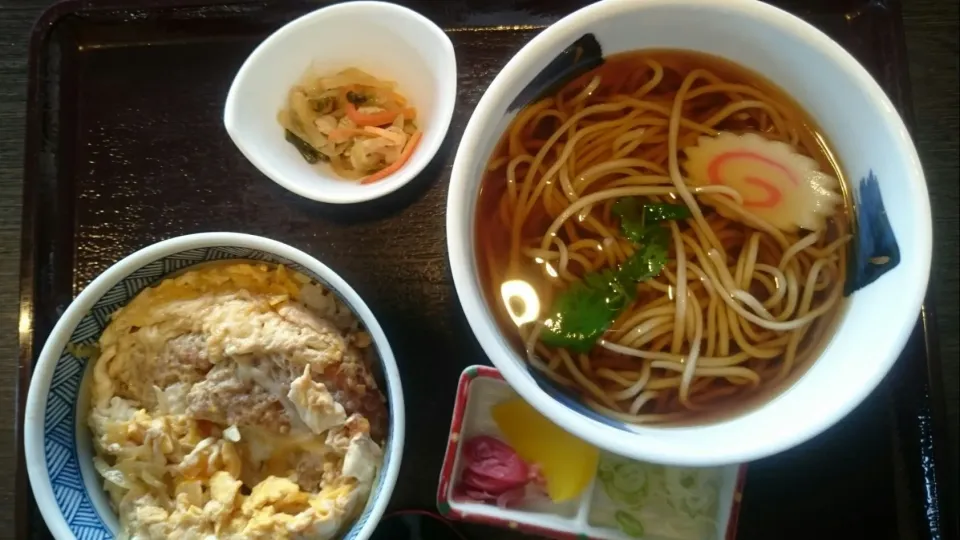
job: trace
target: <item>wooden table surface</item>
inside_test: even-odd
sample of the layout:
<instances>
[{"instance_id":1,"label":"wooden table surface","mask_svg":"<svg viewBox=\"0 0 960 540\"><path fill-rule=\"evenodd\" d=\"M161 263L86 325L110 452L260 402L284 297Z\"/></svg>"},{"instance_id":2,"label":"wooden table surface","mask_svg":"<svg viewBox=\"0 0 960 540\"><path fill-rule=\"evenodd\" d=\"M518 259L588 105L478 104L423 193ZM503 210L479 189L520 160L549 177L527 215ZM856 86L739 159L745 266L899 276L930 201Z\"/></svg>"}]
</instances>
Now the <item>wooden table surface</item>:
<instances>
[{"instance_id":1,"label":"wooden table surface","mask_svg":"<svg viewBox=\"0 0 960 540\"><path fill-rule=\"evenodd\" d=\"M952 494L947 500L957 500L958 428L960 424L958 378L960 362L960 278L958 255L958 229L960 225L960 97L958 77L959 31L957 0L902 0L916 123L913 135L925 169L933 206L935 246L931 283L934 293L947 415L947 461L949 485L942 487ZM0 539L14 538L13 513L14 504L13 483L16 449L14 441L14 404L16 389L18 346L17 340L20 225L27 49L28 36L34 21L49 2L45 0L0 0ZM957 520L956 509L944 509L946 519Z\"/></svg>"}]
</instances>

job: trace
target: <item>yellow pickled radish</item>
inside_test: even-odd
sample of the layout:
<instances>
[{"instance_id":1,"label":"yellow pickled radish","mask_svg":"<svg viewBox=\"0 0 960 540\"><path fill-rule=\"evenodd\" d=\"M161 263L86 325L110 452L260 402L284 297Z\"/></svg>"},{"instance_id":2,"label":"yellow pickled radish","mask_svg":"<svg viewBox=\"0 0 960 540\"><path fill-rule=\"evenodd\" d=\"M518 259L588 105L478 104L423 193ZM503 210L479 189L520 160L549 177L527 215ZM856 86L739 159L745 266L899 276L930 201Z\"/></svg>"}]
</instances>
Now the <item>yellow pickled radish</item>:
<instances>
[{"instance_id":1,"label":"yellow pickled radish","mask_svg":"<svg viewBox=\"0 0 960 540\"><path fill-rule=\"evenodd\" d=\"M492 406L492 417L505 437L507 442L522 459L528 463L538 465L546 482L547 493L552 501L559 503L572 499L580 495L596 474L599 461L598 449L564 431L548 420L520 398L514 398Z\"/></svg>"}]
</instances>

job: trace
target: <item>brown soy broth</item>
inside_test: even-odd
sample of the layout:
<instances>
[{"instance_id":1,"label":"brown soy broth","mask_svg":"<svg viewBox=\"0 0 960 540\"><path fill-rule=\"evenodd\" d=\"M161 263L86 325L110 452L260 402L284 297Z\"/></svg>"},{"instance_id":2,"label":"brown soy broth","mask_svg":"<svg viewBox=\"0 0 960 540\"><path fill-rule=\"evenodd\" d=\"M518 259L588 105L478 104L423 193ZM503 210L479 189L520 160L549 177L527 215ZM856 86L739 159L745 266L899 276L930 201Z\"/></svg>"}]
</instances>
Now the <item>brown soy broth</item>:
<instances>
[{"instance_id":1,"label":"brown soy broth","mask_svg":"<svg viewBox=\"0 0 960 540\"><path fill-rule=\"evenodd\" d=\"M653 59L664 67L662 79L645 99L657 107L672 108L674 94L691 71L704 68L727 85L741 85L760 91L780 106L784 119L797 133L799 146L825 171L839 178L845 203L828 225L827 241L838 238L838 218L850 232L852 210L847 185L837 161L813 119L786 93L761 76L726 60L706 54L679 50L647 50L617 54L606 58L604 64L570 82L551 98L560 103L576 100L586 90L592 91L583 101L583 106L607 103L616 95L632 94L652 81L653 73L646 62ZM510 270L511 226L503 220L502 200L508 188L506 165L490 171L490 166L510 160L510 134L522 112L504 133L488 163L488 169L481 184L475 221L478 270L485 296L504 334L510 338L521 357L526 356L517 329L501 298L500 287L505 281L519 279L528 282L539 296L541 305L548 309L557 288L528 257L520 256L518 265ZM773 384L768 382L779 370L782 359L749 359L744 365L759 373L764 381L758 389L746 392L723 377L696 377L690 387L698 392L697 407L665 425L685 425L719 421L745 412L766 402L799 379L812 362L808 361L795 365L786 377ZM846 309L842 298L839 305L812 323L797 349L811 359L818 357ZM683 115L699 118L712 116L737 99L752 99L737 92L738 86L732 86L729 93L706 94L683 104ZM533 156L562 124L557 117L546 117L535 123L530 121L519 133L519 140ZM520 231L521 245L533 247L555 219L537 199ZM773 127L771 117L734 114L713 126L718 131L769 133ZM641 360L595 347L588 358L593 368L639 369ZM657 413L670 413L682 410L676 392L660 392L651 411ZM652 126L650 141L664 141L648 152L655 160L667 157L666 126ZM596 205L591 215L596 216L613 231L619 231L607 205ZM663 293L644 291L638 295L635 305L656 301ZM590 115L590 121L616 120L624 115L622 111ZM681 135L678 146L682 156L682 148L695 142L695 135ZM519 185L530 167L521 163L515 176ZM602 181L589 186L580 196L584 196L603 188ZM610 391L624 388L608 381L594 381ZM569 227L563 227L557 233L567 242L572 241ZM548 155L543 161L541 172L554 164L556 156ZM592 150L578 148L572 159L586 157ZM572 262L573 274L581 276L583 265ZM700 204L706 218L710 219L713 208ZM730 233L743 235L754 230L739 224L741 230ZM755 334L762 335L765 330L746 322ZM692 87L691 92L704 84L702 80ZM671 262L675 256L672 244L670 251ZM616 330L619 320L607 333ZM667 271L677 266L668 264Z\"/></svg>"}]
</instances>

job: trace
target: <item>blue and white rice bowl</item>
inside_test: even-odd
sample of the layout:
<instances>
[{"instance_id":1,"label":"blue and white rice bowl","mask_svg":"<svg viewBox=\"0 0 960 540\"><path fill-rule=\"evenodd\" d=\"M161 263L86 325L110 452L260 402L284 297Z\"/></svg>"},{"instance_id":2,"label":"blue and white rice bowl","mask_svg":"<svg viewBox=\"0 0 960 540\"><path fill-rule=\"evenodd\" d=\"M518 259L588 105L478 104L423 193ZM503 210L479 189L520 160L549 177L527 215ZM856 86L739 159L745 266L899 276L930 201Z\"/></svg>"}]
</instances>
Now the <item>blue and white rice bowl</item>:
<instances>
[{"instance_id":1,"label":"blue and white rice bowl","mask_svg":"<svg viewBox=\"0 0 960 540\"><path fill-rule=\"evenodd\" d=\"M25 418L25 452L28 472L34 496L49 529L56 539L105 540L115 538L120 531L119 521L103 488L103 480L94 468L91 435L85 422L89 403L85 381L93 363L75 355L73 345L95 344L112 314L143 290L158 283L169 275L205 262L232 260L252 260L284 265L313 279L330 290L355 314L372 338L379 364L372 367L387 399L388 417L387 437L383 445L383 462L360 517L342 533L345 540L364 540L371 536L386 508L395 485L401 461L405 427L403 398L399 373L387 338L371 311L354 290L332 270L304 252L279 242L256 236L233 233L203 233L174 238L143 248L110 267L82 291L61 317L44 345L35 367L28 394Z\"/></svg>"}]
</instances>

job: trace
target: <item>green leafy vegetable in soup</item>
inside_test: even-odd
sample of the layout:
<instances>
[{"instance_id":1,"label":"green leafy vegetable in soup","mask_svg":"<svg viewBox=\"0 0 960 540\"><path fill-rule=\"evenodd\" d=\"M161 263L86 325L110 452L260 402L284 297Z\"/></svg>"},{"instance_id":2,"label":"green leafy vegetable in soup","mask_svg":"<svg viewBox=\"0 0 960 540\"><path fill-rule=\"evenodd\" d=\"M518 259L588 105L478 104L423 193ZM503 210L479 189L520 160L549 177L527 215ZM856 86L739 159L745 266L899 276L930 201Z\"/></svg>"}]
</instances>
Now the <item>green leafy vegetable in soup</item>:
<instances>
[{"instance_id":1,"label":"green leafy vegetable in soup","mask_svg":"<svg viewBox=\"0 0 960 540\"><path fill-rule=\"evenodd\" d=\"M644 244L657 240L661 240L661 236L666 235L667 231L660 222L671 220L681 220L691 217L690 211L686 206L660 203L641 204L636 197L618 199L613 206L612 211L620 220L620 227L625 237L636 243Z\"/></svg>"},{"instance_id":2,"label":"green leafy vegetable in soup","mask_svg":"<svg viewBox=\"0 0 960 540\"><path fill-rule=\"evenodd\" d=\"M582 353L588 352L624 309L632 303L636 296L636 284L657 277L667 262L670 236L662 221L685 219L691 216L686 206L666 204L642 204L636 197L618 199L613 205L613 212L620 220L620 228L625 237L639 245L634 253L614 269L606 269L588 273L557 296L550 311L540 338L544 344Z\"/></svg>"}]
</instances>

